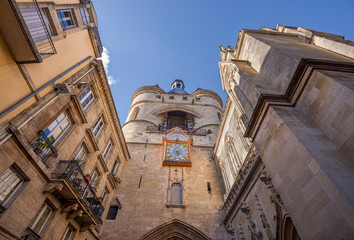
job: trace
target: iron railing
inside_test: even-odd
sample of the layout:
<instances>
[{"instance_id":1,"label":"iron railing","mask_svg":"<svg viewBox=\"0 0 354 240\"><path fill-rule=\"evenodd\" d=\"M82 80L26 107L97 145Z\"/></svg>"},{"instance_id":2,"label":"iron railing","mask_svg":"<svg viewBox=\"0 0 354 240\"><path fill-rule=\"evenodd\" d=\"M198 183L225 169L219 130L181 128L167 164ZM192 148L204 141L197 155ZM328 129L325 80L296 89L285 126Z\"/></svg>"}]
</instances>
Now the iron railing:
<instances>
[{"instance_id":1,"label":"iron railing","mask_svg":"<svg viewBox=\"0 0 354 240\"><path fill-rule=\"evenodd\" d=\"M20 11L25 22L29 30L30 34L41 57L44 58L48 57L54 54L56 54L56 50L54 46L53 42L51 38L51 35L47 27L51 28L50 27L49 19L46 18L46 22L42 15L41 9L40 9L36 0L33 0L32 7L20 8Z\"/></svg>"},{"instance_id":2,"label":"iron railing","mask_svg":"<svg viewBox=\"0 0 354 240\"><path fill-rule=\"evenodd\" d=\"M22 237L20 238L23 240L39 240L41 237L32 230L31 228L27 227Z\"/></svg>"},{"instance_id":3,"label":"iron railing","mask_svg":"<svg viewBox=\"0 0 354 240\"><path fill-rule=\"evenodd\" d=\"M101 217L104 211L104 208L100 202L94 191L92 186L87 181L83 172L82 171L80 166L78 162L74 160L70 161L65 161L61 160L56 168L52 174L52 178L57 179L67 179L72 186L76 191L88 208L101 224L102 222Z\"/></svg>"},{"instance_id":4,"label":"iron railing","mask_svg":"<svg viewBox=\"0 0 354 240\"><path fill-rule=\"evenodd\" d=\"M38 131L39 136L38 138L32 145L33 150L36 154L42 161L48 169L50 167L54 159L54 158L58 156L58 154L55 148L50 140L42 130Z\"/></svg>"},{"instance_id":5,"label":"iron railing","mask_svg":"<svg viewBox=\"0 0 354 240\"><path fill-rule=\"evenodd\" d=\"M146 131L153 132L166 132L166 131L176 127L176 126L147 126L146 129ZM202 135L207 135L208 133L209 132L205 129L197 129L185 127L177 126L178 127L186 131L191 134Z\"/></svg>"}]
</instances>

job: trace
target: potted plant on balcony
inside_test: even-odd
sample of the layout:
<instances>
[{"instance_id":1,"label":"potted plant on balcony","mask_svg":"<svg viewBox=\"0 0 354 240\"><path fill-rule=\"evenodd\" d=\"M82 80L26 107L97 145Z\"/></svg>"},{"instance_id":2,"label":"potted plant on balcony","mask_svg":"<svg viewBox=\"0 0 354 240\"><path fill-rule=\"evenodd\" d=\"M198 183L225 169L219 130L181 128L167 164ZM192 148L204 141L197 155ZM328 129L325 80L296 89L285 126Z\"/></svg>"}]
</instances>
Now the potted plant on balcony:
<instances>
[{"instance_id":1,"label":"potted plant on balcony","mask_svg":"<svg viewBox=\"0 0 354 240\"><path fill-rule=\"evenodd\" d=\"M91 176L88 174L86 174L85 177L86 182L90 183L91 181Z\"/></svg>"},{"instance_id":2,"label":"potted plant on balcony","mask_svg":"<svg viewBox=\"0 0 354 240\"><path fill-rule=\"evenodd\" d=\"M41 154L44 149L49 148L50 148L50 146L48 142L42 137L40 137L32 144L34 152L38 155ZM49 137L47 138L50 143L51 141L51 137Z\"/></svg>"},{"instance_id":3,"label":"potted plant on balcony","mask_svg":"<svg viewBox=\"0 0 354 240\"><path fill-rule=\"evenodd\" d=\"M118 177L112 172L110 172L110 174L113 179L115 183L120 184L122 180Z\"/></svg>"},{"instance_id":4,"label":"potted plant on balcony","mask_svg":"<svg viewBox=\"0 0 354 240\"><path fill-rule=\"evenodd\" d=\"M91 188L91 189L95 194L97 192L97 188L99 188L100 183L100 179L98 178L96 179L95 179Z\"/></svg>"}]
</instances>

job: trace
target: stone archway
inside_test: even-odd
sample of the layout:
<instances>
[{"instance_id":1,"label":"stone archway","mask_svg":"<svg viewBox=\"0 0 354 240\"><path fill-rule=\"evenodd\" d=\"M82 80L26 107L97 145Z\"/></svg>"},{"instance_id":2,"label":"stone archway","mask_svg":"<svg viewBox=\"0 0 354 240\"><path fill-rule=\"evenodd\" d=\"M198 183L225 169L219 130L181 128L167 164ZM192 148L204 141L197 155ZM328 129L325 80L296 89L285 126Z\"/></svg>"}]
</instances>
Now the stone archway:
<instances>
[{"instance_id":1,"label":"stone archway","mask_svg":"<svg viewBox=\"0 0 354 240\"><path fill-rule=\"evenodd\" d=\"M286 215L284 218L283 222L282 231L282 239L285 240L301 240L299 235L289 215Z\"/></svg>"},{"instance_id":2,"label":"stone archway","mask_svg":"<svg viewBox=\"0 0 354 240\"><path fill-rule=\"evenodd\" d=\"M210 238L206 236L206 235L196 228L184 222L177 219L168 222L161 225L142 236L139 240L211 240Z\"/></svg>"}]
</instances>

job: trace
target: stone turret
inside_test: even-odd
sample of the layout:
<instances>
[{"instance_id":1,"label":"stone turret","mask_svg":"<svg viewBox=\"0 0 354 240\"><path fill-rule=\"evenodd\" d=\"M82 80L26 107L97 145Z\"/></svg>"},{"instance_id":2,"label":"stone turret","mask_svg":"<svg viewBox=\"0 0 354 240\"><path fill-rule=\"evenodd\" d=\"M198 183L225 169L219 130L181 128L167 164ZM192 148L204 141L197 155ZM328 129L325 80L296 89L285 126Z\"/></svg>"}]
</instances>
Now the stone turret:
<instances>
[{"instance_id":1,"label":"stone turret","mask_svg":"<svg viewBox=\"0 0 354 240\"><path fill-rule=\"evenodd\" d=\"M195 144L212 145L216 137L216 133L220 122L220 116L223 104L219 95L212 91L198 88L195 92L189 94L184 90L185 86L184 82L179 79L175 79L171 85L171 90L167 93L157 85L153 86L145 86L136 90L132 97L131 107L126 122L123 127L123 130L127 141L141 142L145 142L148 135L154 128L165 127L164 131L155 131L154 138L150 140L160 143L166 129L176 126L186 129L195 135ZM199 133L208 134L208 138L202 137Z\"/></svg>"}]
</instances>

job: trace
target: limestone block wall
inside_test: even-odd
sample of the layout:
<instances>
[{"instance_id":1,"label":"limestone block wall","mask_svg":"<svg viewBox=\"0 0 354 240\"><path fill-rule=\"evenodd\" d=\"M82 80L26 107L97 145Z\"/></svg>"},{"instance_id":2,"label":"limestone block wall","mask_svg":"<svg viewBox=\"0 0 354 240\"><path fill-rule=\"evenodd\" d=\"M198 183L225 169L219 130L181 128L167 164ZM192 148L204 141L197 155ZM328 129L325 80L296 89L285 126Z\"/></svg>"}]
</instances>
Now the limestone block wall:
<instances>
[{"instance_id":1,"label":"limestone block wall","mask_svg":"<svg viewBox=\"0 0 354 240\"><path fill-rule=\"evenodd\" d=\"M353 131L352 124L354 119L353 106L353 78L354 60L351 56L354 48L352 42L346 41L340 36L299 28L280 26L275 29L265 29L260 31L242 30L233 58L220 63L220 70L224 88L229 94L230 99L247 115L248 121L245 136L251 137L263 161L273 180L274 186L281 196L299 234L302 239L350 239L354 234L353 218L354 204L352 191L354 174L353 155Z\"/></svg>"},{"instance_id":2,"label":"limestone block wall","mask_svg":"<svg viewBox=\"0 0 354 240\"><path fill-rule=\"evenodd\" d=\"M214 155L215 160L220 170L220 174L222 177L223 183L225 187L223 191L225 200L235 180L237 172L233 172L236 170L231 165L237 166L240 165L236 171L240 169L247 156L250 149L252 145L248 139L244 138L244 128L240 118L235 108L235 104L233 104L231 100L228 100L225 106L222 122L216 140ZM230 145L235 147L229 150ZM227 142L231 140L231 144ZM237 158L239 158L239 163L237 159Z\"/></svg>"},{"instance_id":3,"label":"limestone block wall","mask_svg":"<svg viewBox=\"0 0 354 240\"><path fill-rule=\"evenodd\" d=\"M115 221L106 219L102 239L108 240L119 239L138 239L149 231L173 219L178 219L187 223L195 227L213 239L229 239L221 222L221 208L223 204L220 185L214 163L211 158L212 148L192 147L192 167L188 168L183 168L184 184L184 196L185 208L166 208L166 195L168 183L169 167L162 166L163 148L162 144L150 144L138 143L134 144L130 143L129 148L132 158L126 165L121 177L123 181L117 191L123 206L119 212ZM171 177L173 179L176 167L171 167ZM210 182L212 191L208 194L207 182ZM178 177L181 177L182 168L178 167ZM139 187L140 176L142 180Z\"/></svg>"},{"instance_id":4,"label":"limestone block wall","mask_svg":"<svg viewBox=\"0 0 354 240\"><path fill-rule=\"evenodd\" d=\"M194 128L206 127L210 125L218 125L220 121L218 117L218 113L221 114L222 110L222 103L220 98L214 93L204 93L207 90L197 91L191 95L171 94L162 94L159 92L142 91L144 90L137 90L138 94L134 96L133 95L132 104L128 115L127 122L132 121L137 109L140 109L135 120L144 120L149 122L156 126L162 124L163 118L160 114L170 111L184 111L197 117L194 123L195 124ZM162 92L164 90L157 88ZM169 98L173 97L173 99Z\"/></svg>"}]
</instances>

